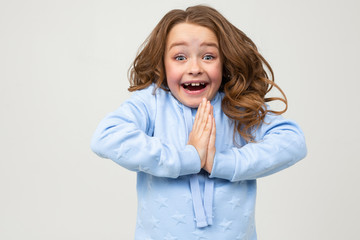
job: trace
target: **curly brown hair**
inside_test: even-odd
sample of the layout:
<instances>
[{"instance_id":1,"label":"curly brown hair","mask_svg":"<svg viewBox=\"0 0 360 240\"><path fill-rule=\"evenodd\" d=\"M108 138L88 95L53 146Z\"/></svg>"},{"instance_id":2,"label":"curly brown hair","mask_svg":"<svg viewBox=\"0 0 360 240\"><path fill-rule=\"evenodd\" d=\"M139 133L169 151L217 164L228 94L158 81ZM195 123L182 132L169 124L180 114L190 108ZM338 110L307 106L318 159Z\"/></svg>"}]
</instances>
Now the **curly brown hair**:
<instances>
[{"instance_id":1,"label":"curly brown hair","mask_svg":"<svg viewBox=\"0 0 360 240\"><path fill-rule=\"evenodd\" d=\"M216 10L210 7L201 5L197 5L183 10L176 9L169 12L163 17L143 44L140 49L132 65L129 70L129 76L130 84L129 91L134 91L143 89L154 83L160 88L169 91L166 79L164 63L164 56L167 37L169 32L176 24L183 23L195 24L206 27L214 32L218 40L220 53L223 60L223 78L219 91L224 92L224 97L222 101L222 110L230 119L234 120L234 131L236 131L247 141L254 141L253 132L262 124L267 113L282 114L287 110L287 100L283 91L275 84L273 71L269 64L259 52L254 42ZM280 100L286 105L282 111L275 111L268 109L266 103L275 100ZM277 88L281 93L283 97L264 97L273 87ZM266 68L270 74L270 79L266 70Z\"/></svg>"}]
</instances>

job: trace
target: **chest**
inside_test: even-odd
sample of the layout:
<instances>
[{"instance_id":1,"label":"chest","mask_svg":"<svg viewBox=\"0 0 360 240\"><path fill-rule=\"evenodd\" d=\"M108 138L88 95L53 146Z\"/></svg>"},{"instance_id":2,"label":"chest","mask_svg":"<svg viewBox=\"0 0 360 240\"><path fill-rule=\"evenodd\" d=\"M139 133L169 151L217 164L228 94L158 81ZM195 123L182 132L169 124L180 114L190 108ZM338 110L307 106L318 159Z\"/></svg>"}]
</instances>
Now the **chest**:
<instances>
[{"instance_id":1,"label":"chest","mask_svg":"<svg viewBox=\"0 0 360 240\"><path fill-rule=\"evenodd\" d=\"M154 129L153 136L159 138L163 143L172 145L179 149L183 148L187 143L189 134L192 128L197 110L170 104L165 106L163 105L159 108L157 110L154 122ZM232 121L221 111L221 104L214 104L214 115L216 126L216 146L217 150L227 149L235 146L233 141L234 127Z\"/></svg>"}]
</instances>

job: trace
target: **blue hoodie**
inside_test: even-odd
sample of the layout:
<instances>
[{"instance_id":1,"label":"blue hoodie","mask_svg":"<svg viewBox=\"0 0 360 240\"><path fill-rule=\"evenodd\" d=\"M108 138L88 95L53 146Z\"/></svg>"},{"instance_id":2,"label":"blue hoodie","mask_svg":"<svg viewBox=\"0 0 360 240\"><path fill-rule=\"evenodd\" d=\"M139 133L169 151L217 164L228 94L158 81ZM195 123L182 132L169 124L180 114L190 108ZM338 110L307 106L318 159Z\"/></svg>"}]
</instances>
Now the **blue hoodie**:
<instances>
[{"instance_id":1,"label":"blue hoodie","mask_svg":"<svg viewBox=\"0 0 360 240\"><path fill-rule=\"evenodd\" d=\"M303 133L297 124L278 115L268 114L263 124L255 131L255 143L246 143L238 133L234 133L234 123L222 112L221 103L224 94L219 91L212 101L216 126L216 151L213 168L210 175L200 168L200 160L195 147L186 144L197 111L182 104L168 92L151 86L145 89L137 91L115 111L109 114L101 121L94 134L91 144L91 149L101 157L108 158L129 170L137 172L137 184L138 206L135 240L155 240L224 239L228 240L256 239L255 221L256 179L275 173L292 165L304 158L307 152Z\"/></svg>"}]
</instances>

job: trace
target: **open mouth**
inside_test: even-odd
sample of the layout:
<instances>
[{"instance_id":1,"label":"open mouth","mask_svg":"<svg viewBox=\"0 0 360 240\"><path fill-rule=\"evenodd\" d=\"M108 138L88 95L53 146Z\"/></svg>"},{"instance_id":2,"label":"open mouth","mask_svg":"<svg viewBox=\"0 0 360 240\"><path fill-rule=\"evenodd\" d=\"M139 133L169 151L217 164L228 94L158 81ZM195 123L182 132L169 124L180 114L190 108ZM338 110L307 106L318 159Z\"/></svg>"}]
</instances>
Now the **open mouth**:
<instances>
[{"instance_id":1,"label":"open mouth","mask_svg":"<svg viewBox=\"0 0 360 240\"><path fill-rule=\"evenodd\" d=\"M203 83L199 82L197 83L186 83L182 84L182 87L187 90L190 91L198 91L204 89L207 85L207 83Z\"/></svg>"}]
</instances>

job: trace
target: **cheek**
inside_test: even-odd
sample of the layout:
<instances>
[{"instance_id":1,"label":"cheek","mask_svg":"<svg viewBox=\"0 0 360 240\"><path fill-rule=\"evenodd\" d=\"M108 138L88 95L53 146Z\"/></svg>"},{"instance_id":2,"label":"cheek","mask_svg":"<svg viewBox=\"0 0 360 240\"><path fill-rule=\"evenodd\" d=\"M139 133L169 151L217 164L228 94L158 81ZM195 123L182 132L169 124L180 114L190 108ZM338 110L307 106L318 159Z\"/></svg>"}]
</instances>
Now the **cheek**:
<instances>
[{"instance_id":1,"label":"cheek","mask_svg":"<svg viewBox=\"0 0 360 240\"><path fill-rule=\"evenodd\" d=\"M165 66L165 71L166 77L168 84L168 85L173 84L177 84L180 80L181 77L179 73L176 69L172 64L168 64L166 65Z\"/></svg>"},{"instance_id":2,"label":"cheek","mask_svg":"<svg viewBox=\"0 0 360 240\"><path fill-rule=\"evenodd\" d=\"M221 64L219 64L215 66L210 73L211 74L211 78L212 78L214 82L220 85L222 80L222 69Z\"/></svg>"}]
</instances>

